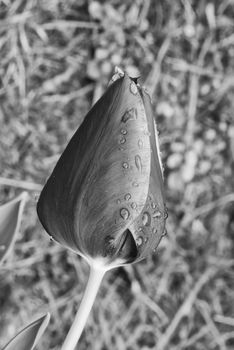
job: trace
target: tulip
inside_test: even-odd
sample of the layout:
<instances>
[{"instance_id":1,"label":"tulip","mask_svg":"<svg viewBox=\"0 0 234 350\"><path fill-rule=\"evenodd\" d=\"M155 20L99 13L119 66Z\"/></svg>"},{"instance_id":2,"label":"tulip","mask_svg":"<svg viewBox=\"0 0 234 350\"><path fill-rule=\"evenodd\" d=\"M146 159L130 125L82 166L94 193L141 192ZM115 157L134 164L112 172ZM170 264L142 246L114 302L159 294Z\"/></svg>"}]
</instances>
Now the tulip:
<instances>
[{"instance_id":1,"label":"tulip","mask_svg":"<svg viewBox=\"0 0 234 350\"><path fill-rule=\"evenodd\" d=\"M90 266L90 277L81 306L84 310L78 312L77 316L64 344L62 350L74 349L79 336L77 328L81 329L86 321L85 317L80 315L90 310L103 276L106 271L118 266L139 261L146 257L151 251L155 250L165 232L165 223L167 215L163 185L163 178L158 141L158 136L150 98L147 92L137 83L137 79L130 78L127 74L118 69L112 83L107 90L87 114L79 128L75 133L64 151L42 191L37 206L38 216L45 229L53 239L85 258Z\"/></svg>"}]
</instances>

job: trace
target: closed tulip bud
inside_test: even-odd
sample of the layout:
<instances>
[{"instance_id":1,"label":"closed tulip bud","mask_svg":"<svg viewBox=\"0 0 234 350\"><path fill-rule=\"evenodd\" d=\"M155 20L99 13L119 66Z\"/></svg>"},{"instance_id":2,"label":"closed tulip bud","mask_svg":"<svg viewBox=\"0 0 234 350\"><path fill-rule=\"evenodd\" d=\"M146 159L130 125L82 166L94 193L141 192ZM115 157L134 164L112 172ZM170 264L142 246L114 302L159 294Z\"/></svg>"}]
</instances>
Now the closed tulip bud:
<instances>
[{"instance_id":1,"label":"closed tulip bud","mask_svg":"<svg viewBox=\"0 0 234 350\"><path fill-rule=\"evenodd\" d=\"M104 94L88 113L65 149L41 193L37 208L39 218L46 231L58 242L83 256L91 263L96 260L105 266L110 267L138 261L146 257L158 244L165 231L165 220L167 215L165 205L164 191L157 132L150 98L144 89L137 84L136 79L132 79L125 73L111 84Z\"/></svg>"},{"instance_id":2,"label":"closed tulip bud","mask_svg":"<svg viewBox=\"0 0 234 350\"><path fill-rule=\"evenodd\" d=\"M141 260L156 248L165 231L165 222L167 215L164 196L162 172L158 142L158 137L150 98L143 88L139 86L136 79L132 79L125 73L118 71L107 90L89 112L65 149L41 193L37 208L39 218L46 231L58 242L84 257L90 265L90 274L87 286L79 309L61 350L73 350L76 345L81 334L105 272L111 268Z\"/></svg>"}]
</instances>

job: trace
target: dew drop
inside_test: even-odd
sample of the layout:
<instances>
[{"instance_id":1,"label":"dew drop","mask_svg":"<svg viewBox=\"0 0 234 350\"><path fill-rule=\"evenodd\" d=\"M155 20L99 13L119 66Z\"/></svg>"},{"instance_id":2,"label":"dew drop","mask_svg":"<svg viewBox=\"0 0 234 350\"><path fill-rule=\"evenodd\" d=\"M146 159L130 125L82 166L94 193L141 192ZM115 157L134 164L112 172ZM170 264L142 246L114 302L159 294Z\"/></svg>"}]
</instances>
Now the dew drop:
<instances>
[{"instance_id":1,"label":"dew drop","mask_svg":"<svg viewBox=\"0 0 234 350\"><path fill-rule=\"evenodd\" d=\"M128 110L124 113L124 114L121 119L122 122L125 123L131 120L136 120L137 116L137 112L136 108L132 108Z\"/></svg>"},{"instance_id":2,"label":"dew drop","mask_svg":"<svg viewBox=\"0 0 234 350\"><path fill-rule=\"evenodd\" d=\"M125 137L121 135L120 140L119 138L119 143L122 144L124 144L126 141Z\"/></svg>"},{"instance_id":3,"label":"dew drop","mask_svg":"<svg viewBox=\"0 0 234 350\"><path fill-rule=\"evenodd\" d=\"M126 208L122 208L120 211L120 216L125 220L127 220L129 217L129 212Z\"/></svg>"},{"instance_id":4,"label":"dew drop","mask_svg":"<svg viewBox=\"0 0 234 350\"><path fill-rule=\"evenodd\" d=\"M138 141L138 145L139 149L142 149L143 147L143 142L140 138Z\"/></svg>"},{"instance_id":5,"label":"dew drop","mask_svg":"<svg viewBox=\"0 0 234 350\"><path fill-rule=\"evenodd\" d=\"M121 203L121 200L119 199L117 199L116 203L119 204Z\"/></svg>"},{"instance_id":6,"label":"dew drop","mask_svg":"<svg viewBox=\"0 0 234 350\"><path fill-rule=\"evenodd\" d=\"M155 209L156 207L156 205L153 201L151 204L152 209Z\"/></svg>"},{"instance_id":7,"label":"dew drop","mask_svg":"<svg viewBox=\"0 0 234 350\"><path fill-rule=\"evenodd\" d=\"M54 240L52 236L50 236L50 242L53 242Z\"/></svg>"},{"instance_id":8,"label":"dew drop","mask_svg":"<svg viewBox=\"0 0 234 350\"><path fill-rule=\"evenodd\" d=\"M162 217L162 213L158 210L156 210L153 214L153 218L157 219L161 219Z\"/></svg>"},{"instance_id":9,"label":"dew drop","mask_svg":"<svg viewBox=\"0 0 234 350\"><path fill-rule=\"evenodd\" d=\"M146 237L144 241L146 244L148 242L148 238Z\"/></svg>"},{"instance_id":10,"label":"dew drop","mask_svg":"<svg viewBox=\"0 0 234 350\"><path fill-rule=\"evenodd\" d=\"M137 246L141 246L142 245L144 240L142 240L144 239L140 236L136 238L136 242Z\"/></svg>"},{"instance_id":11,"label":"dew drop","mask_svg":"<svg viewBox=\"0 0 234 350\"><path fill-rule=\"evenodd\" d=\"M125 198L126 201L129 201L131 198L131 194L129 193L127 193L124 198Z\"/></svg>"},{"instance_id":12,"label":"dew drop","mask_svg":"<svg viewBox=\"0 0 234 350\"><path fill-rule=\"evenodd\" d=\"M148 212L144 212L142 216L142 222L144 226L148 226L150 225L151 217L150 219L150 214Z\"/></svg>"},{"instance_id":13,"label":"dew drop","mask_svg":"<svg viewBox=\"0 0 234 350\"><path fill-rule=\"evenodd\" d=\"M0 252L3 252L6 248L6 246L4 245L0 245Z\"/></svg>"},{"instance_id":14,"label":"dew drop","mask_svg":"<svg viewBox=\"0 0 234 350\"><path fill-rule=\"evenodd\" d=\"M163 229L165 230L163 231L162 236L166 236L167 234L167 229Z\"/></svg>"},{"instance_id":15,"label":"dew drop","mask_svg":"<svg viewBox=\"0 0 234 350\"><path fill-rule=\"evenodd\" d=\"M127 162L123 162L122 165L122 166L124 169L128 169L129 168L129 164Z\"/></svg>"},{"instance_id":16,"label":"dew drop","mask_svg":"<svg viewBox=\"0 0 234 350\"><path fill-rule=\"evenodd\" d=\"M157 229L154 227L152 231L154 235L155 234L157 233Z\"/></svg>"},{"instance_id":17,"label":"dew drop","mask_svg":"<svg viewBox=\"0 0 234 350\"><path fill-rule=\"evenodd\" d=\"M131 205L132 209L136 209L137 207L137 205L134 201Z\"/></svg>"},{"instance_id":18,"label":"dew drop","mask_svg":"<svg viewBox=\"0 0 234 350\"><path fill-rule=\"evenodd\" d=\"M142 169L142 166L141 157L138 155L136 155L135 158L135 163L137 168L141 173Z\"/></svg>"},{"instance_id":19,"label":"dew drop","mask_svg":"<svg viewBox=\"0 0 234 350\"><path fill-rule=\"evenodd\" d=\"M138 187L140 185L136 182L134 182L132 183L133 187Z\"/></svg>"},{"instance_id":20,"label":"dew drop","mask_svg":"<svg viewBox=\"0 0 234 350\"><path fill-rule=\"evenodd\" d=\"M136 95L138 91L136 84L133 82L131 82L130 87L130 92L135 95Z\"/></svg>"},{"instance_id":21,"label":"dew drop","mask_svg":"<svg viewBox=\"0 0 234 350\"><path fill-rule=\"evenodd\" d=\"M121 134L126 135L127 134L127 130L123 129L121 129Z\"/></svg>"}]
</instances>

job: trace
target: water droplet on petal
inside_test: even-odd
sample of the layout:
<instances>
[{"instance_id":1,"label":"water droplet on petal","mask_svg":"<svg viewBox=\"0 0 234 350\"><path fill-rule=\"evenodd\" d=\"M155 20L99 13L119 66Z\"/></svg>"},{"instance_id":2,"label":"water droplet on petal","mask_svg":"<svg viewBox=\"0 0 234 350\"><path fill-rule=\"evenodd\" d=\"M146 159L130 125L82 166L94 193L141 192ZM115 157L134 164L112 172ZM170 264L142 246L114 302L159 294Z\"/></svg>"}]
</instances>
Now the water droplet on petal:
<instances>
[{"instance_id":1,"label":"water droplet on petal","mask_svg":"<svg viewBox=\"0 0 234 350\"><path fill-rule=\"evenodd\" d=\"M140 185L136 182L134 182L132 183L133 187L138 187Z\"/></svg>"},{"instance_id":2,"label":"water droplet on petal","mask_svg":"<svg viewBox=\"0 0 234 350\"><path fill-rule=\"evenodd\" d=\"M164 217L165 221L168 217L168 210L165 206Z\"/></svg>"},{"instance_id":3,"label":"water droplet on petal","mask_svg":"<svg viewBox=\"0 0 234 350\"><path fill-rule=\"evenodd\" d=\"M6 248L6 246L4 245L0 245L0 252L3 252Z\"/></svg>"},{"instance_id":4,"label":"water droplet on petal","mask_svg":"<svg viewBox=\"0 0 234 350\"><path fill-rule=\"evenodd\" d=\"M136 238L136 242L137 246L139 246L143 244L143 238L140 236Z\"/></svg>"},{"instance_id":5,"label":"water droplet on petal","mask_svg":"<svg viewBox=\"0 0 234 350\"><path fill-rule=\"evenodd\" d=\"M128 169L129 168L129 164L127 162L123 162L122 166L123 166L124 169Z\"/></svg>"},{"instance_id":6,"label":"water droplet on petal","mask_svg":"<svg viewBox=\"0 0 234 350\"><path fill-rule=\"evenodd\" d=\"M148 238L146 237L144 241L146 244L148 242Z\"/></svg>"},{"instance_id":7,"label":"water droplet on petal","mask_svg":"<svg viewBox=\"0 0 234 350\"><path fill-rule=\"evenodd\" d=\"M136 155L135 158L135 163L137 168L141 173L142 169L142 166L141 157L138 155Z\"/></svg>"},{"instance_id":8,"label":"water droplet on petal","mask_svg":"<svg viewBox=\"0 0 234 350\"><path fill-rule=\"evenodd\" d=\"M121 134L126 135L127 134L127 130L123 129L121 129Z\"/></svg>"},{"instance_id":9,"label":"water droplet on petal","mask_svg":"<svg viewBox=\"0 0 234 350\"><path fill-rule=\"evenodd\" d=\"M167 234L167 229L163 229L165 230L163 231L162 236L166 236Z\"/></svg>"},{"instance_id":10,"label":"water droplet on petal","mask_svg":"<svg viewBox=\"0 0 234 350\"><path fill-rule=\"evenodd\" d=\"M156 207L156 205L153 201L151 204L152 209L155 209Z\"/></svg>"},{"instance_id":11,"label":"water droplet on petal","mask_svg":"<svg viewBox=\"0 0 234 350\"><path fill-rule=\"evenodd\" d=\"M157 233L157 229L154 227L152 231L154 235L155 234Z\"/></svg>"},{"instance_id":12,"label":"water droplet on petal","mask_svg":"<svg viewBox=\"0 0 234 350\"><path fill-rule=\"evenodd\" d=\"M124 198L125 198L126 201L129 201L131 198L131 194L129 193L127 193Z\"/></svg>"},{"instance_id":13,"label":"water droplet on petal","mask_svg":"<svg viewBox=\"0 0 234 350\"><path fill-rule=\"evenodd\" d=\"M122 203L121 202L120 198L119 200L118 198L116 202L118 203L116 204L118 204Z\"/></svg>"},{"instance_id":14,"label":"water droplet on petal","mask_svg":"<svg viewBox=\"0 0 234 350\"><path fill-rule=\"evenodd\" d=\"M123 137L122 134L119 140L119 143L122 144L124 144L126 141L125 137Z\"/></svg>"},{"instance_id":15,"label":"water droplet on petal","mask_svg":"<svg viewBox=\"0 0 234 350\"><path fill-rule=\"evenodd\" d=\"M134 201L131 205L132 209L136 209L137 207L137 205Z\"/></svg>"},{"instance_id":16,"label":"water droplet on petal","mask_svg":"<svg viewBox=\"0 0 234 350\"><path fill-rule=\"evenodd\" d=\"M141 150L143 147L143 142L140 138L138 141L138 146Z\"/></svg>"},{"instance_id":17,"label":"water droplet on petal","mask_svg":"<svg viewBox=\"0 0 234 350\"><path fill-rule=\"evenodd\" d=\"M150 214L148 212L144 212L142 216L142 222L144 226L149 226L151 221Z\"/></svg>"},{"instance_id":18,"label":"water droplet on petal","mask_svg":"<svg viewBox=\"0 0 234 350\"><path fill-rule=\"evenodd\" d=\"M120 211L120 216L125 220L127 220L129 217L129 212L126 208L122 208Z\"/></svg>"},{"instance_id":19,"label":"water droplet on petal","mask_svg":"<svg viewBox=\"0 0 234 350\"><path fill-rule=\"evenodd\" d=\"M50 240L51 242L54 241L53 237L51 236L50 235Z\"/></svg>"},{"instance_id":20,"label":"water droplet on petal","mask_svg":"<svg viewBox=\"0 0 234 350\"><path fill-rule=\"evenodd\" d=\"M157 219L161 219L162 217L162 213L158 210L157 210L153 213L152 217L153 215L153 218Z\"/></svg>"},{"instance_id":21,"label":"water droplet on petal","mask_svg":"<svg viewBox=\"0 0 234 350\"><path fill-rule=\"evenodd\" d=\"M122 122L125 123L131 120L136 120L137 116L137 110L136 108L132 108L128 110L127 110L124 114L121 119Z\"/></svg>"}]
</instances>

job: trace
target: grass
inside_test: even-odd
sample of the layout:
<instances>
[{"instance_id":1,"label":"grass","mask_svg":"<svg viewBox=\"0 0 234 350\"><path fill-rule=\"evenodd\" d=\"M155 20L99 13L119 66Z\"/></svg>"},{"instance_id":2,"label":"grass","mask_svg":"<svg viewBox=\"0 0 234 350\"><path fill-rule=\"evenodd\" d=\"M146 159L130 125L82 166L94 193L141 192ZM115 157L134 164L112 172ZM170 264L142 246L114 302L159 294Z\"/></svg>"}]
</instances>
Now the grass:
<instances>
[{"instance_id":1,"label":"grass","mask_svg":"<svg viewBox=\"0 0 234 350\"><path fill-rule=\"evenodd\" d=\"M12 198L26 188L31 194L27 205L20 233L13 252L1 269L0 288L0 348L20 329L48 310L52 315L51 322L37 349L59 349L79 304L87 279L88 267L83 260L50 241L37 220L35 209L37 195L69 139L94 101L102 94L117 64L134 76L139 73L153 97L157 123L160 132L162 157L165 168L165 183L169 213L167 228L168 232L155 253L139 264L111 271L107 274L79 345L79 349L107 350L112 349L228 350L234 347L234 217L233 213L234 127L233 121L234 95L234 1L228 0L207 2L182 0L110 1L69 1L1 0L0 6L0 203Z\"/></svg>"}]
</instances>

